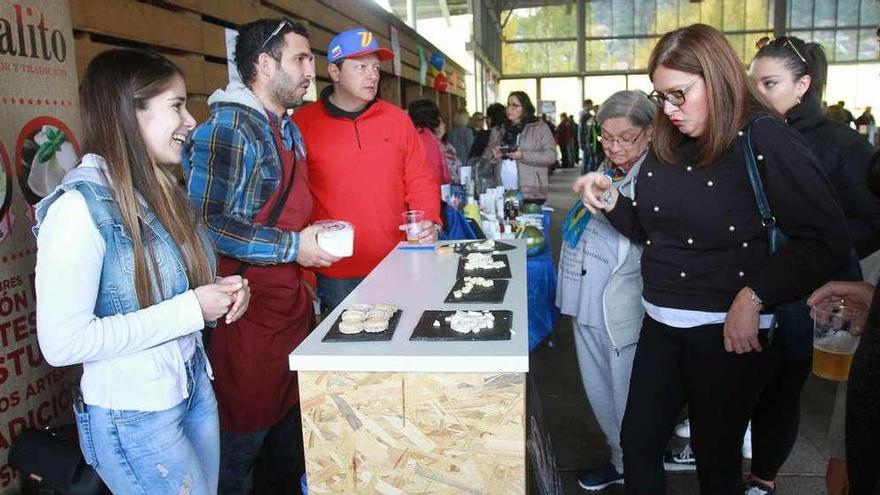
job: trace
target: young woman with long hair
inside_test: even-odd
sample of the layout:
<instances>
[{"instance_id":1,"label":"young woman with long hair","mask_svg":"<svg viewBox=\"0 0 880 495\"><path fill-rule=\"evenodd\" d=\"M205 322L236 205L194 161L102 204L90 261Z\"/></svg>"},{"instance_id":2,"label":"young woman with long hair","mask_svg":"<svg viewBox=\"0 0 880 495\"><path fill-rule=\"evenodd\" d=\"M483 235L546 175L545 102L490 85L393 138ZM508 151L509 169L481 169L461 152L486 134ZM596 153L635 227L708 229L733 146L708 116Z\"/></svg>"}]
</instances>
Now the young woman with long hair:
<instances>
[{"instance_id":1,"label":"young woman with long hair","mask_svg":"<svg viewBox=\"0 0 880 495\"><path fill-rule=\"evenodd\" d=\"M873 151L871 145L855 131L830 119L823 113L820 105L827 73L827 61L821 45L790 36L771 39L763 38L751 64L750 73L758 89L781 116L807 139L835 189L845 217L854 251L846 271L834 275L835 280L861 280L858 258L865 258L880 248L880 201L872 195L865 181ZM755 486L755 495L774 493L776 474L790 454L797 437L799 421L800 393L812 366L812 323L807 306L803 302L786 308L779 321L779 334L785 359L774 373L756 405L752 422L753 457L750 482ZM826 479L830 495L846 493L845 452L843 434L842 408L835 407L835 416L842 421L832 421L831 452Z\"/></svg>"},{"instance_id":2,"label":"young woman with long hair","mask_svg":"<svg viewBox=\"0 0 880 495\"><path fill-rule=\"evenodd\" d=\"M38 251L36 273L38 340L46 361L55 366L82 364L81 397L74 405L83 455L114 493L216 493L219 464L219 432L217 408L200 330L221 317L232 322L244 313L250 296L247 281L237 276L214 281L215 259L212 247L169 167L180 163L183 147L196 122L186 109L186 90L182 72L165 58L146 50L110 50L96 56L87 67L80 89L84 135L82 163L66 175L61 185L36 206Z\"/></svg>"},{"instance_id":3,"label":"young woman with long hair","mask_svg":"<svg viewBox=\"0 0 880 495\"><path fill-rule=\"evenodd\" d=\"M655 91L650 95L660 109L655 122L652 149L638 173L637 202L619 194L607 176L591 172L574 183L588 209L602 210L618 232L645 246L641 260L646 314L634 359L629 394L621 434L627 494L664 494L663 452L683 404L687 400L701 494L742 495L741 442L754 404L778 358L768 335L774 305L803 297L830 278L845 262L849 246L845 224L832 187L802 136L776 116L749 80L737 55L722 33L709 26L697 24L666 33L652 51L648 68ZM775 219L790 239L780 251L770 255L768 235L760 216L740 145L748 135Z\"/></svg>"}]
</instances>

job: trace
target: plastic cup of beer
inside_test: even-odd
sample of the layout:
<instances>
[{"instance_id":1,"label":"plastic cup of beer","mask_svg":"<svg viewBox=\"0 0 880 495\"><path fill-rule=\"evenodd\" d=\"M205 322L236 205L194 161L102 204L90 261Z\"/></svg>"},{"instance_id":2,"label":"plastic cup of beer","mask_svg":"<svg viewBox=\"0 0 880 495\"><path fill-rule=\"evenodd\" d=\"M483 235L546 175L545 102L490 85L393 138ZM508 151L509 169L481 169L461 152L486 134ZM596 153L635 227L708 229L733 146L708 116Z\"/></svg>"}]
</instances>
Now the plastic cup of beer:
<instances>
[{"instance_id":1,"label":"plastic cup of beer","mask_svg":"<svg viewBox=\"0 0 880 495\"><path fill-rule=\"evenodd\" d=\"M812 370L816 376L830 380L841 381L847 380L854 353L859 343L859 337L853 336L850 332L852 321L851 311L850 311L843 302L823 307L814 307L812 311L814 319L813 350L813 361Z\"/></svg>"},{"instance_id":2,"label":"plastic cup of beer","mask_svg":"<svg viewBox=\"0 0 880 495\"><path fill-rule=\"evenodd\" d=\"M410 244L418 244L422 228L421 224L425 217L425 212L422 210L409 210L402 213L405 227L405 231L407 242Z\"/></svg>"}]
</instances>

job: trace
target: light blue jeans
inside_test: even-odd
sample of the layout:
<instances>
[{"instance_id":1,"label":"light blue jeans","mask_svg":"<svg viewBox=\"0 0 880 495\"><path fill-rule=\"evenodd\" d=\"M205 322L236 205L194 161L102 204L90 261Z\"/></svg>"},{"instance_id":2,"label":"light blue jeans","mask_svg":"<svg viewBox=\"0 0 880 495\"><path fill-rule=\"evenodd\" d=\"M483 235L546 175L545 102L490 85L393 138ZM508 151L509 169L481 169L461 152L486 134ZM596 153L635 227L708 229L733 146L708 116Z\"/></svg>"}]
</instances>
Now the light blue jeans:
<instances>
[{"instance_id":1,"label":"light blue jeans","mask_svg":"<svg viewBox=\"0 0 880 495\"><path fill-rule=\"evenodd\" d=\"M81 446L86 462L93 466L113 493L124 494L162 494L213 495L217 493L219 466L219 418L213 389L205 369L205 354L199 349L186 363L189 397L171 409L158 411L113 410L86 404L85 410L76 414Z\"/></svg>"}]
</instances>

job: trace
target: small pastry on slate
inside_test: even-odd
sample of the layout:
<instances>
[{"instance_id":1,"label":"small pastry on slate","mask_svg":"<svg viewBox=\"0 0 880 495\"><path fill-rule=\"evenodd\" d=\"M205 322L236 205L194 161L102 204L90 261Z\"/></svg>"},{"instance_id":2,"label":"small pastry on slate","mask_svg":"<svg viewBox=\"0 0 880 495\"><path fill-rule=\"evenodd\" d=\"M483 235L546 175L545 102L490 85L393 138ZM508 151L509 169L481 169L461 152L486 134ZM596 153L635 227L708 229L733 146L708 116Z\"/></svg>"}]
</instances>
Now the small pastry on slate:
<instances>
[{"instance_id":1,"label":"small pastry on slate","mask_svg":"<svg viewBox=\"0 0 880 495\"><path fill-rule=\"evenodd\" d=\"M341 321L339 324L339 329L340 333L350 335L359 333L364 330L364 323L361 321Z\"/></svg>"},{"instance_id":2,"label":"small pastry on slate","mask_svg":"<svg viewBox=\"0 0 880 495\"><path fill-rule=\"evenodd\" d=\"M349 309L344 311L341 316L342 321L353 322L358 322L362 321L366 319L366 314L363 312Z\"/></svg>"},{"instance_id":3,"label":"small pastry on slate","mask_svg":"<svg viewBox=\"0 0 880 495\"><path fill-rule=\"evenodd\" d=\"M366 332L371 333L376 333L384 331L388 329L389 320L380 318L369 318L364 324L364 328Z\"/></svg>"}]
</instances>

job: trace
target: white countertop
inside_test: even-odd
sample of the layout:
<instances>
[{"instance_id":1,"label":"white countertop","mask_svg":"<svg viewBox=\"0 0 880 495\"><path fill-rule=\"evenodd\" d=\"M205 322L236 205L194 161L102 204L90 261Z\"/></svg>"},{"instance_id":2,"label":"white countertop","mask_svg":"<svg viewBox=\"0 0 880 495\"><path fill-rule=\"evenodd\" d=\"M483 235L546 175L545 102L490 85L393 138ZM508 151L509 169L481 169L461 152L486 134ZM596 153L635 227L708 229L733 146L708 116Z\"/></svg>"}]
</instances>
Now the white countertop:
<instances>
[{"instance_id":1,"label":"white countertop","mask_svg":"<svg viewBox=\"0 0 880 495\"><path fill-rule=\"evenodd\" d=\"M435 372L528 372L528 333L525 240L503 240L518 249L502 252L508 256L512 276L502 304L446 304L444 300L455 282L460 255L440 255L432 250L393 250L368 276L289 356L290 369L301 371ZM458 309L512 310L512 339L501 341L456 341L452 342L410 341L410 335L424 310L453 310ZM391 303L403 310L392 340L379 342L320 342L345 307L357 303Z\"/></svg>"}]
</instances>

